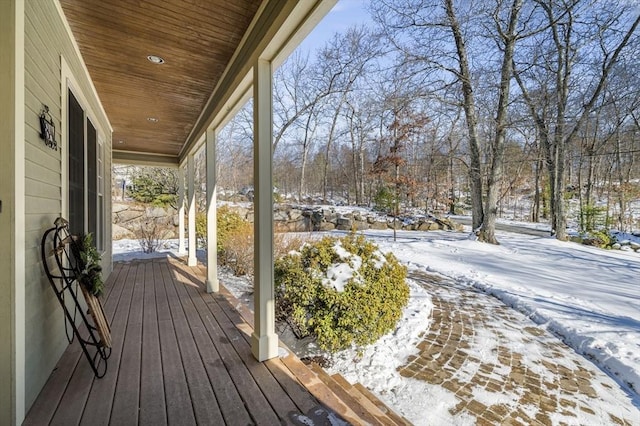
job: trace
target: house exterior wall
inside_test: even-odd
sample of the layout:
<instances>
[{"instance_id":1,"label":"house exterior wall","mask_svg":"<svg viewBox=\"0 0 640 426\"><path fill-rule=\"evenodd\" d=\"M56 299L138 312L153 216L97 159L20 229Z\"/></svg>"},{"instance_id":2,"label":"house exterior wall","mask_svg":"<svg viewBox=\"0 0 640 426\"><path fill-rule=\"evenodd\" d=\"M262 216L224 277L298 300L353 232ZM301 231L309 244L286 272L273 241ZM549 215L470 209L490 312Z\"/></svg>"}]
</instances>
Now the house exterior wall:
<instances>
[{"instance_id":1,"label":"house exterior wall","mask_svg":"<svg viewBox=\"0 0 640 426\"><path fill-rule=\"evenodd\" d=\"M66 338L63 313L44 273L40 258L40 244L42 235L60 215L67 216L67 207L66 136L66 119L67 87L71 88L97 129L104 148L104 183L105 252L103 256L103 268L106 276L111 270L111 199L110 195L111 167L111 130L63 16L58 0L39 0L24 2L24 99L24 165L25 169L24 186L25 212L24 216L25 264L23 272L25 276L25 402L26 411L31 406L68 343ZM55 124L58 150L48 148L40 137L39 113L46 104Z\"/></svg>"}]
</instances>

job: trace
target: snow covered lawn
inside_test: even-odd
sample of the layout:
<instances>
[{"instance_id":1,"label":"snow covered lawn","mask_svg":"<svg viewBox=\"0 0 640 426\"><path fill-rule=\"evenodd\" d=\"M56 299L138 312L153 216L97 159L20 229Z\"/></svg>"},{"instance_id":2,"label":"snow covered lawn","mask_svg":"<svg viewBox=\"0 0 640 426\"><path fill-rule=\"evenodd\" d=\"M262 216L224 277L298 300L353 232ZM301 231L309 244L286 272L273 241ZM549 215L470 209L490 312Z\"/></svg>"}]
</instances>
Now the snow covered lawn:
<instances>
[{"instance_id":1,"label":"snow covered lawn","mask_svg":"<svg viewBox=\"0 0 640 426\"><path fill-rule=\"evenodd\" d=\"M500 246L479 243L460 233L440 232L419 233L403 231L395 244L387 233L367 231L366 235L375 240L383 251L391 251L410 268L436 272L489 293L546 327L578 352L591 358L622 384L630 387L636 394L640 394L640 253L614 250L605 250L577 244L560 242L552 238L534 237L510 233L498 233Z\"/></svg>"},{"instance_id":2,"label":"snow covered lawn","mask_svg":"<svg viewBox=\"0 0 640 426\"><path fill-rule=\"evenodd\" d=\"M605 371L619 383L623 391L613 390L600 395L599 409L612 411L635 406L633 418L640 424L640 343L640 253L604 250L572 243L562 243L552 238L536 237L499 232L500 247L469 240L468 234L441 231L424 233L412 231L400 232L395 243L389 231L365 231L366 235L377 243L382 251L391 251L413 271L424 271L449 277L460 287L474 288L494 296L554 334ZM474 424L474 419L459 417L451 418L449 412L456 404L455 395L438 386L421 385L413 379L402 378L396 370L405 360L412 347L415 354L419 333L428 326L423 316L429 308L428 296L422 288L412 285L411 301L400 328L374 345L365 349L361 357L354 352L339 353L332 371L341 373L350 380L359 381L381 394L387 389L392 391L382 395L390 406L396 407L417 424L437 424L442 421L460 424ZM429 406L429 416L423 417L425 403ZM538 350L535 346L525 347L521 350ZM519 339L518 334L511 334L509 339ZM475 337L481 339L483 331L479 330ZM600 424L610 424L603 416ZM498 343L486 341L486 345L492 346ZM540 355L530 354L533 361ZM362 359L357 364L351 358Z\"/></svg>"}]
</instances>

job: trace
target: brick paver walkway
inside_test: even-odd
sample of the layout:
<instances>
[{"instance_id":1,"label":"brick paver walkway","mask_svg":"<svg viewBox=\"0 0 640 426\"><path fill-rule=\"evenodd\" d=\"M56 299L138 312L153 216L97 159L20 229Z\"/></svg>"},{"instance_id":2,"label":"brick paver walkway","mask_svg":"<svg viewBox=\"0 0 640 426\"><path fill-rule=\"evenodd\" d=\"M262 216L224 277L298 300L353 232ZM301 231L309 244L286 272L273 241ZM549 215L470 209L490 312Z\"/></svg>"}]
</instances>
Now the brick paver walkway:
<instances>
[{"instance_id":1,"label":"brick paver walkway","mask_svg":"<svg viewBox=\"0 0 640 426\"><path fill-rule=\"evenodd\" d=\"M414 272L410 278L427 288L433 298L434 307L430 326L419 345L420 354L412 357L399 371L402 376L414 378L441 387L454 394L459 403L448 411L455 418L470 420L479 425L640 425L640 410L633 404L638 402L637 396L626 394L616 382L590 362L578 354L544 329L494 298L438 276Z\"/></svg>"}]
</instances>

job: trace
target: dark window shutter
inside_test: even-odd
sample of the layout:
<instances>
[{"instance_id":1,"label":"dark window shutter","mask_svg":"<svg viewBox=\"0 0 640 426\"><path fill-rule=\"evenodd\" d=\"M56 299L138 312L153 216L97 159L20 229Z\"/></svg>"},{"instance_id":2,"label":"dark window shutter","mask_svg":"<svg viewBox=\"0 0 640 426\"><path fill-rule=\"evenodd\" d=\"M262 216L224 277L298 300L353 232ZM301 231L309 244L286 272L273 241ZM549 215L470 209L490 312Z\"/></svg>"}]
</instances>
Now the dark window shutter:
<instances>
[{"instance_id":1,"label":"dark window shutter","mask_svg":"<svg viewBox=\"0 0 640 426\"><path fill-rule=\"evenodd\" d=\"M68 160L69 196L69 220L70 232L75 235L84 233L84 155L84 112L81 106L71 91L69 91L68 104L68 129L69 137Z\"/></svg>"}]
</instances>

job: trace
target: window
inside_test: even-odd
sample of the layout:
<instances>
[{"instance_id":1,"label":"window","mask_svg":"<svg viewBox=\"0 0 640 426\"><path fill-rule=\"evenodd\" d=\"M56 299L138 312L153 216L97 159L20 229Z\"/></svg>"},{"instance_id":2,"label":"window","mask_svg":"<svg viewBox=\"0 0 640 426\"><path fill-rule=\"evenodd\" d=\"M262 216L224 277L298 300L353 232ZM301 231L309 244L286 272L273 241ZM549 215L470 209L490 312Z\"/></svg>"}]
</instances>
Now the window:
<instances>
[{"instance_id":1,"label":"window","mask_svg":"<svg viewBox=\"0 0 640 426\"><path fill-rule=\"evenodd\" d=\"M93 235L94 243L99 250L104 250L103 233L104 226L103 199L104 174L103 167L103 146L98 140L98 134L96 128L71 90L68 91L68 128L69 136L68 159L69 217L70 233L77 235L88 233Z\"/></svg>"}]
</instances>

